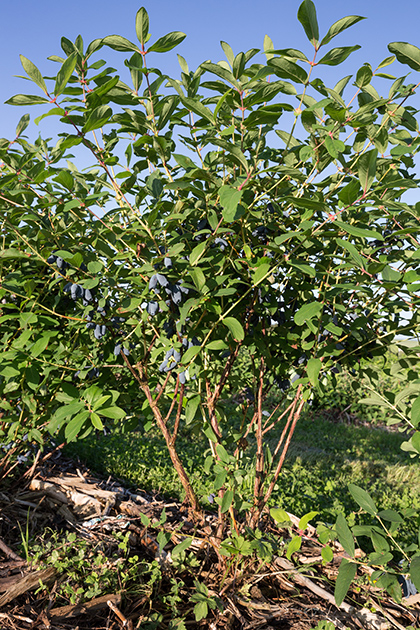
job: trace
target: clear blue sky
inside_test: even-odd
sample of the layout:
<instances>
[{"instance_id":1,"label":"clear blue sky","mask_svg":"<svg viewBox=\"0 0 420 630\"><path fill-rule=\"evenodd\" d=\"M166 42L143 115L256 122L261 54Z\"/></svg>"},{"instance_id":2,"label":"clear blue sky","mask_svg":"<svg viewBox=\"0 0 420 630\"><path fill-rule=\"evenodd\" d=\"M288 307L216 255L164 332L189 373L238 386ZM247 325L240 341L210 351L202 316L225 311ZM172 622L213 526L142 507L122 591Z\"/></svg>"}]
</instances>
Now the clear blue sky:
<instances>
[{"instance_id":1,"label":"clear blue sky","mask_svg":"<svg viewBox=\"0 0 420 630\"><path fill-rule=\"evenodd\" d=\"M32 119L43 112L40 107L22 108L2 104L15 93L40 93L37 86L12 76L23 73L18 54L23 54L37 65L44 75L58 71L58 65L46 59L51 54L61 55L60 39L63 35L72 40L80 33L87 45L91 40L111 34L120 34L135 42L135 16L142 3L137 0L73 0L67 3L54 0L3 0L0 9L1 36L0 41L0 137L12 137L17 122L24 113L29 112ZM154 59L149 61L176 78L180 72L176 55L177 51L184 56L192 69L207 58L216 61L225 58L219 43L223 39L231 45L235 53L253 47L262 48L264 35L268 33L277 48L295 47L300 49L310 57L312 49L296 16L301 0L240 0L214 0L210 2L186 0L143 0L150 17L151 41L173 30L184 31L188 36L175 51L161 55L153 54ZM373 67L389 54L386 44L392 41L407 41L419 46L420 4L411 0L392 2L388 0L349 0L345 2L329 0L317 0L316 5L321 37L333 22L346 15L361 15L367 18L334 39L334 46L360 44L363 48L351 55L346 62L337 68L319 67L317 72L330 87L341 77L355 72L365 62L370 62ZM128 69L123 66L124 55L104 47L95 58L104 58L121 71L123 79L128 81ZM389 68L389 72L400 76L410 69L395 64ZM51 117L40 124L41 134L45 136L51 123ZM27 132L33 139L38 130L32 122ZM420 79L413 73L415 81Z\"/></svg>"}]
</instances>

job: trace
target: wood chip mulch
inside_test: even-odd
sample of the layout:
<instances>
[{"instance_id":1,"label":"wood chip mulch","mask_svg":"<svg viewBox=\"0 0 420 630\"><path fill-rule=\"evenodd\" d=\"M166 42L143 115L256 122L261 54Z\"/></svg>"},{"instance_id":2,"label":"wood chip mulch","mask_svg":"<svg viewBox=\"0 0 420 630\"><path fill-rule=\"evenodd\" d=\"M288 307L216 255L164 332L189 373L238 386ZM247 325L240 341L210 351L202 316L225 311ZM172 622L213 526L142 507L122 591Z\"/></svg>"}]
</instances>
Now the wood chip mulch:
<instances>
[{"instance_id":1,"label":"wood chip mulch","mask_svg":"<svg viewBox=\"0 0 420 630\"><path fill-rule=\"evenodd\" d=\"M38 459L35 465L20 476L6 477L0 482L0 630L112 630L206 628L213 630L312 630L321 621L330 621L338 630L363 628L374 630L403 629L420 625L420 595L414 595L398 604L368 583L368 575L359 570L359 580L340 607L336 606L333 594L335 580L344 551L337 543L332 563L323 563L315 529L310 526L306 530L301 549L289 560L280 553L269 564L247 558L221 582L223 570L211 544L218 523L215 514L208 511L203 522L197 525L185 505L145 492L127 489L117 480L96 478L83 464L66 458L59 450ZM68 533L75 534L74 549L83 540L86 557L95 571L94 558L99 549L106 556L109 572L118 575L118 567L130 557L133 563L154 563L160 570L160 579L154 584L132 585L86 597L87 585L76 582L78 578L60 569L59 563L41 558L34 564L30 546L26 559L25 543L34 541L63 540ZM206 583L209 595L218 598L219 604L205 619L196 622L190 598L195 592L194 580ZM172 549L188 536L193 539L188 551L196 558L194 569L175 570L171 556ZM286 539L291 533L280 530L267 518L264 527L270 533ZM71 598L62 591L65 583L81 587L81 594ZM179 586L176 615L170 608L175 581ZM159 531L167 534L169 542L161 550L158 541ZM128 552L122 551L118 545L125 535L129 540ZM64 549L58 545L56 559ZM150 526L145 526L145 516L150 520ZM70 554L73 547L63 544Z\"/></svg>"}]
</instances>

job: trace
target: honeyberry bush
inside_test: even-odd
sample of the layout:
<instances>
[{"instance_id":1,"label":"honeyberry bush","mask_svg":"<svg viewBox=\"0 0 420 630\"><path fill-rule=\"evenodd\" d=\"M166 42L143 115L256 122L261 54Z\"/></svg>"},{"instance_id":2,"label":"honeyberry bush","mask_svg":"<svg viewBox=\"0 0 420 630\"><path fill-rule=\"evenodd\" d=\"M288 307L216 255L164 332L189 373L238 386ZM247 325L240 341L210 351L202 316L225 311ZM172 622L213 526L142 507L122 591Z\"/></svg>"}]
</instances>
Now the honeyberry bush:
<instances>
[{"instance_id":1,"label":"honeyberry bush","mask_svg":"<svg viewBox=\"0 0 420 630\"><path fill-rule=\"evenodd\" d=\"M201 508L177 449L178 432L204 432L210 444L203 467L212 476L222 535L227 519L242 511L255 527L278 479L296 422L315 391L322 391L328 378L345 367L358 366L360 358L382 356L397 335L415 335L418 328L419 207L401 201L405 190L418 187L413 158L419 146L417 110L409 103L418 86L420 49L403 41L389 44L390 55L374 70L368 63L330 88L321 79L323 66L338 66L360 46L331 47L332 40L363 18L351 15L335 22L320 39L314 4L304 0L297 14L309 41L307 54L293 48L281 49L266 35L263 54L257 47L237 54L223 41L224 61L202 63L193 71L179 54L180 80L165 75L156 67L160 54L173 50L186 36L177 31L153 41L145 8L138 10L135 25L137 44L115 34L85 45L80 35L74 43L62 37L63 55L48 58L59 68L56 77L44 76L32 61L21 55L22 66L36 93L14 95L6 103L26 107L38 105L42 112L36 121L55 115L63 127L56 140L39 138L31 144L25 134L30 115L22 116L13 139L0 140L1 286L1 342L0 369L2 441L15 449L32 441L43 444L51 435L70 442L102 428L108 420L137 424L140 415L155 423L162 433L192 509L199 514ZM242 415L233 431L226 428L223 403L228 392L245 391ZM109 47L122 53L122 75L97 56ZM397 78L383 70L397 60L415 71ZM276 390L280 404L267 418L263 401ZM253 461L252 495L242 490L249 458ZM89 158L92 165L81 170L76 161Z\"/></svg>"}]
</instances>

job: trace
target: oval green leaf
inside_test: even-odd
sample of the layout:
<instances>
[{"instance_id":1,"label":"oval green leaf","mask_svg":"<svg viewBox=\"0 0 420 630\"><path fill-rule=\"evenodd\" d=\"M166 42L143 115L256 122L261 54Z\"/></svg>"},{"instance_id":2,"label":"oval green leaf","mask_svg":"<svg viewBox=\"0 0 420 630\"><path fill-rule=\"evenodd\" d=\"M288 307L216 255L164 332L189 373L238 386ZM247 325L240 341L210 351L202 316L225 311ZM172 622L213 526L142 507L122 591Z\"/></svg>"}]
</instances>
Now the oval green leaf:
<instances>
[{"instance_id":1,"label":"oval green leaf","mask_svg":"<svg viewBox=\"0 0 420 630\"><path fill-rule=\"evenodd\" d=\"M336 582L334 593L335 603L340 607L344 599L356 574L357 568L357 564L349 561L345 559L343 559L340 565L340 567Z\"/></svg>"},{"instance_id":2,"label":"oval green leaf","mask_svg":"<svg viewBox=\"0 0 420 630\"><path fill-rule=\"evenodd\" d=\"M182 42L185 38L187 34L180 32L176 31L168 34L160 38L149 48L147 52L157 52L161 53L166 52L171 50Z\"/></svg>"},{"instance_id":3,"label":"oval green leaf","mask_svg":"<svg viewBox=\"0 0 420 630\"><path fill-rule=\"evenodd\" d=\"M301 326L307 321L318 315L322 309L321 303L317 302L313 302L311 303L305 304L298 310L294 316L294 320L297 325Z\"/></svg>"},{"instance_id":4,"label":"oval green leaf","mask_svg":"<svg viewBox=\"0 0 420 630\"><path fill-rule=\"evenodd\" d=\"M149 31L149 17L147 12L145 8L141 7L138 11L136 15L136 34L139 41L143 45L147 42L147 38Z\"/></svg>"},{"instance_id":5,"label":"oval green leaf","mask_svg":"<svg viewBox=\"0 0 420 630\"><path fill-rule=\"evenodd\" d=\"M413 45L406 42L393 42L388 45L389 51L394 54L399 62L408 66L415 70L420 71L420 49L416 46Z\"/></svg>"},{"instance_id":6,"label":"oval green leaf","mask_svg":"<svg viewBox=\"0 0 420 630\"><path fill-rule=\"evenodd\" d=\"M360 44L354 46L350 46L334 48L325 55L318 63L319 64L334 66L341 64L351 53L361 48Z\"/></svg>"},{"instance_id":7,"label":"oval green leaf","mask_svg":"<svg viewBox=\"0 0 420 630\"><path fill-rule=\"evenodd\" d=\"M112 110L109 106L103 105L98 107L91 111L87 120L83 128L83 132L86 133L99 128L103 126L110 119L112 115Z\"/></svg>"},{"instance_id":8,"label":"oval green leaf","mask_svg":"<svg viewBox=\"0 0 420 630\"><path fill-rule=\"evenodd\" d=\"M302 25L307 36L309 40L315 47L318 42L319 38L319 29L317 20L316 9L314 3L310 0L304 0L300 6L297 15L298 19Z\"/></svg>"},{"instance_id":9,"label":"oval green leaf","mask_svg":"<svg viewBox=\"0 0 420 630\"><path fill-rule=\"evenodd\" d=\"M61 94L64 90L75 68L77 60L77 53L73 52L64 62L60 70L57 75L56 80L54 91L55 97Z\"/></svg>"},{"instance_id":10,"label":"oval green leaf","mask_svg":"<svg viewBox=\"0 0 420 630\"><path fill-rule=\"evenodd\" d=\"M45 82L40 72L36 66L28 59L22 55L20 55L21 62L24 69L30 78L34 83L43 90L45 94L48 94Z\"/></svg>"},{"instance_id":11,"label":"oval green leaf","mask_svg":"<svg viewBox=\"0 0 420 630\"><path fill-rule=\"evenodd\" d=\"M236 319L232 317L228 317L223 320L224 325L228 328L232 336L235 341L242 341L245 335L244 330L240 322Z\"/></svg>"},{"instance_id":12,"label":"oval green leaf","mask_svg":"<svg viewBox=\"0 0 420 630\"><path fill-rule=\"evenodd\" d=\"M354 557L355 550L354 539L352 534L349 528L346 520L343 514L340 513L337 518L336 523L336 529L338 538L340 543L346 552L352 557Z\"/></svg>"},{"instance_id":13,"label":"oval green leaf","mask_svg":"<svg viewBox=\"0 0 420 630\"><path fill-rule=\"evenodd\" d=\"M370 496L367 491L355 485L350 483L348 484L348 488L353 498L360 507L373 516L375 516L378 512L378 511L374 502Z\"/></svg>"}]
</instances>

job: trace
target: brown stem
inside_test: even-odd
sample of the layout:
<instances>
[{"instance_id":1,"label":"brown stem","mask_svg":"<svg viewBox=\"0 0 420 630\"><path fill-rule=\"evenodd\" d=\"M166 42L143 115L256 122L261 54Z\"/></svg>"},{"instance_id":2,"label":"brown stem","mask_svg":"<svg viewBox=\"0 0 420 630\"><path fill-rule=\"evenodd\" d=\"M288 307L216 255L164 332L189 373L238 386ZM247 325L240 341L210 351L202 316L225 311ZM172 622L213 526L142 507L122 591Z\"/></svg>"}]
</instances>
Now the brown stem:
<instances>
[{"instance_id":1,"label":"brown stem","mask_svg":"<svg viewBox=\"0 0 420 630\"><path fill-rule=\"evenodd\" d=\"M290 410L295 404L294 400L286 409L276 420L272 421L270 425L267 426L267 424L276 412L281 403L278 404L270 416L267 420L263 427L263 435L271 430Z\"/></svg>"},{"instance_id":2,"label":"brown stem","mask_svg":"<svg viewBox=\"0 0 420 630\"><path fill-rule=\"evenodd\" d=\"M185 387L182 383L180 394L178 406L177 413L175 420L174 427L172 434L171 443L174 444L176 440L179 428L181 414L183 406L184 391ZM178 379L179 381L179 376Z\"/></svg>"},{"instance_id":3,"label":"brown stem","mask_svg":"<svg viewBox=\"0 0 420 630\"><path fill-rule=\"evenodd\" d=\"M301 385L299 387L295 397L293 406L288 419L287 426L292 422L281 456L269 486L263 498L259 500L252 510L250 517L250 527L252 528L256 527L261 514L269 499L273 491L276 484L284 462L285 458L297 421L300 417L301 411L305 401L302 399L299 404L298 408L295 412L296 405L301 395ZM285 427L283 434L285 433L286 429Z\"/></svg>"},{"instance_id":4,"label":"brown stem","mask_svg":"<svg viewBox=\"0 0 420 630\"><path fill-rule=\"evenodd\" d=\"M265 506L271 495L280 473L284 462L284 460L292 438L296 424L300 416L305 400L302 399L300 402L296 412L295 412L292 424L289 431L280 459L273 477L269 487L267 490L263 500L263 506Z\"/></svg>"},{"instance_id":5,"label":"brown stem","mask_svg":"<svg viewBox=\"0 0 420 630\"><path fill-rule=\"evenodd\" d=\"M254 489L254 504L258 512L261 491L263 486L264 476L264 459L263 444L262 421L262 400L263 386L264 364L263 358L261 357L258 389L257 396L257 413L256 436L257 444Z\"/></svg>"},{"instance_id":6,"label":"brown stem","mask_svg":"<svg viewBox=\"0 0 420 630\"><path fill-rule=\"evenodd\" d=\"M209 416L210 424L216 437L219 443L221 440L221 434L218 422L215 411L214 395L212 395L211 390L210 383L208 379L206 379L206 383L207 403Z\"/></svg>"},{"instance_id":7,"label":"brown stem","mask_svg":"<svg viewBox=\"0 0 420 630\"><path fill-rule=\"evenodd\" d=\"M201 511L199 503L188 476L179 457L175 447L171 440L171 436L157 404L152 395L147 382L144 378L142 365L138 364L139 373L136 372L126 356L122 353L123 358L128 368L139 384L145 394L158 426L165 440L172 462L184 489L189 503L192 508L197 515L201 515Z\"/></svg>"},{"instance_id":8,"label":"brown stem","mask_svg":"<svg viewBox=\"0 0 420 630\"><path fill-rule=\"evenodd\" d=\"M283 442L290 424L292 420L296 405L296 399L294 399L291 405L288 409L290 409L290 413L287 421L273 454L274 458L278 453Z\"/></svg>"},{"instance_id":9,"label":"brown stem","mask_svg":"<svg viewBox=\"0 0 420 630\"><path fill-rule=\"evenodd\" d=\"M157 396L155 400L156 405L165 390L170 377L170 372L168 372L165 379L164 383L160 386L160 389Z\"/></svg>"},{"instance_id":10,"label":"brown stem","mask_svg":"<svg viewBox=\"0 0 420 630\"><path fill-rule=\"evenodd\" d=\"M177 395L179 386L179 378L177 377L175 388L170 407L164 419L165 424L167 424L173 409L175 405Z\"/></svg>"}]
</instances>

